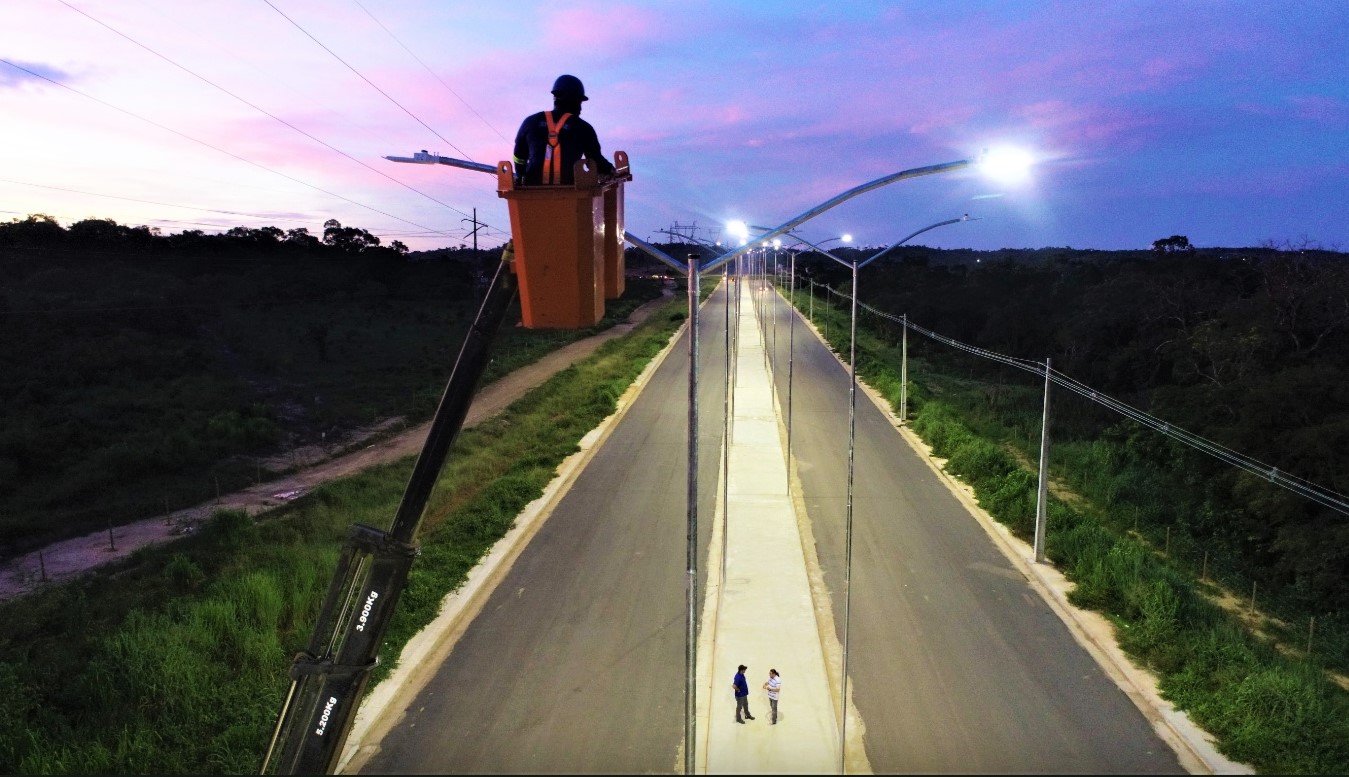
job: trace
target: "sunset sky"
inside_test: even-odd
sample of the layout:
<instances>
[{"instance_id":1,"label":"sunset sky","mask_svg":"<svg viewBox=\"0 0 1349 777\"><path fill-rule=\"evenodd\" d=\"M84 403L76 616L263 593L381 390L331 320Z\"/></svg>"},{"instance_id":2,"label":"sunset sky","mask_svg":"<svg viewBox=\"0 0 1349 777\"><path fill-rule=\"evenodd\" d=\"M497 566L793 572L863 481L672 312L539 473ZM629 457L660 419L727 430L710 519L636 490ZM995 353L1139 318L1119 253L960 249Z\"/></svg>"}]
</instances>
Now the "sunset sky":
<instances>
[{"instance_id":1,"label":"sunset sky","mask_svg":"<svg viewBox=\"0 0 1349 777\"><path fill-rule=\"evenodd\" d=\"M596 127L606 154L626 150L635 178L627 187L627 230L663 243L663 230L697 223L700 237L713 238L729 219L774 226L852 187L901 170L969 158L988 146L1017 145L1037 157L1028 181L1010 186L969 170L901 182L851 200L799 229L814 241L849 231L862 244L882 246L925 225L967 213L981 220L932 231L915 242L948 248L1147 248L1158 238L1183 233L1197 246L1253 246L1269 241L1349 250L1349 2L917 2L460 2L409 0L0 0L0 222L45 212L66 225L88 217L155 226L167 233L270 225L319 233L329 217L420 250L464 243L472 214L491 226L479 244L500 244L510 228L492 176L447 167L400 165L381 158L422 150L489 164L508 158L520 119L551 106L551 81L562 72L581 77L590 97L582 116Z\"/></svg>"}]
</instances>

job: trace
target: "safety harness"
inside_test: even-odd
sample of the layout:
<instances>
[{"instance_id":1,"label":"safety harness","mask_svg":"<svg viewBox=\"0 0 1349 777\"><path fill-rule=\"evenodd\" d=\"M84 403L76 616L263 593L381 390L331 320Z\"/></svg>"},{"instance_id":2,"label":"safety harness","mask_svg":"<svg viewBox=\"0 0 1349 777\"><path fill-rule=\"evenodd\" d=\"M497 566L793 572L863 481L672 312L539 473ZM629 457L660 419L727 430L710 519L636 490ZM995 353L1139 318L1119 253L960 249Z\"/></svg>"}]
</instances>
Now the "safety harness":
<instances>
[{"instance_id":1,"label":"safety harness","mask_svg":"<svg viewBox=\"0 0 1349 777\"><path fill-rule=\"evenodd\" d=\"M572 114L564 113L555 123L551 110L544 113L547 122L548 132L548 139L542 174L542 184L562 184L562 157L559 142L559 133L565 123L571 118Z\"/></svg>"}]
</instances>

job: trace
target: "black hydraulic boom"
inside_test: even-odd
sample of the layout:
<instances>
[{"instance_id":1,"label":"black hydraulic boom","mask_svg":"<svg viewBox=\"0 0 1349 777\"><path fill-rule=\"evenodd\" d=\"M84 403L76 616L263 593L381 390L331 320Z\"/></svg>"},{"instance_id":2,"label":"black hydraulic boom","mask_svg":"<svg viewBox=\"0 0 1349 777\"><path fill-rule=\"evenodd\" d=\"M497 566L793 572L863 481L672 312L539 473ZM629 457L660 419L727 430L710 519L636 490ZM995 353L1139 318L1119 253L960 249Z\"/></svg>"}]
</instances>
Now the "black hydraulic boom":
<instances>
[{"instance_id":1,"label":"black hydraulic boom","mask_svg":"<svg viewBox=\"0 0 1349 777\"><path fill-rule=\"evenodd\" d=\"M500 329L516 293L509 245L459 354L389 531L358 524L352 526L307 649L296 655L290 673L292 681L261 769L264 774L332 773L336 767L392 615L418 551L415 539L426 505L453 442L462 427L474 393L488 363L490 347Z\"/></svg>"}]
</instances>

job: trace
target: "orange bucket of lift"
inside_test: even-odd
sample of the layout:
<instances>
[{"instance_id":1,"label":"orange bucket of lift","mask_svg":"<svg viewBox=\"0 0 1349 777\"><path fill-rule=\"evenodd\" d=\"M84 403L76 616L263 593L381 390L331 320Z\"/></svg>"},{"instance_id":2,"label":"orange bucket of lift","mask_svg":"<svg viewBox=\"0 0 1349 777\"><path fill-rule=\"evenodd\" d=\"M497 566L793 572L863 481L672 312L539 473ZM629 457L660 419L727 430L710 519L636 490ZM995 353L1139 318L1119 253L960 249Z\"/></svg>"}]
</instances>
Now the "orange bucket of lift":
<instances>
[{"instance_id":1,"label":"orange bucket of lift","mask_svg":"<svg viewBox=\"0 0 1349 777\"><path fill-rule=\"evenodd\" d=\"M598 323L604 314L604 300L617 298L624 290L623 182L631 179L626 152L616 152L614 175L601 180L592 162L584 158L575 164L574 185L515 186L513 165L506 160L498 164L498 195L508 202L523 324L527 328L585 328Z\"/></svg>"}]
</instances>

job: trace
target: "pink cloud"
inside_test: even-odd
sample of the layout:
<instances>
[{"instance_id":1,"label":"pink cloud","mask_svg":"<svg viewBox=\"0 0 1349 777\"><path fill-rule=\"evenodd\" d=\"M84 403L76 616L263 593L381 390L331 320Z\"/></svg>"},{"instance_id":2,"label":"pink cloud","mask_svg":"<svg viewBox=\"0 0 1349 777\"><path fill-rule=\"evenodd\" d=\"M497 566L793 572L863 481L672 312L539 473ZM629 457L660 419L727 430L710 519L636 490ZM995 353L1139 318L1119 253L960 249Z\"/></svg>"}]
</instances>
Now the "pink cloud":
<instances>
[{"instance_id":1,"label":"pink cloud","mask_svg":"<svg viewBox=\"0 0 1349 777\"><path fill-rule=\"evenodd\" d=\"M559 11L544 21L544 42L551 48L565 50L580 47L603 46L610 56L629 49L653 34L659 27L656 15L641 8L606 5L593 5Z\"/></svg>"},{"instance_id":2,"label":"pink cloud","mask_svg":"<svg viewBox=\"0 0 1349 777\"><path fill-rule=\"evenodd\" d=\"M1349 103L1336 98L1319 95L1295 95L1285 98L1281 103L1262 103L1246 102L1237 107L1245 113L1279 119L1293 119L1315 123L1333 127L1342 127L1349 124Z\"/></svg>"},{"instance_id":3,"label":"pink cloud","mask_svg":"<svg viewBox=\"0 0 1349 777\"><path fill-rule=\"evenodd\" d=\"M1339 99L1317 95L1300 95L1287 98L1294 116L1300 119L1335 126L1341 126L1349 124L1349 103Z\"/></svg>"},{"instance_id":4,"label":"pink cloud","mask_svg":"<svg viewBox=\"0 0 1349 777\"><path fill-rule=\"evenodd\" d=\"M954 128L964 126L979 114L979 110L973 105L948 105L926 111L922 115L922 119L910 125L907 130L913 135L948 134Z\"/></svg>"}]
</instances>

